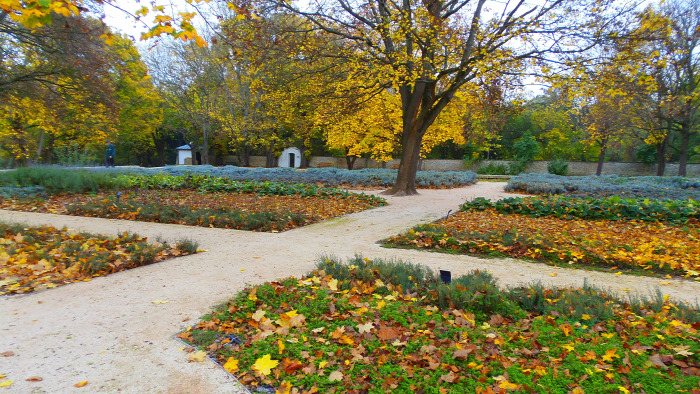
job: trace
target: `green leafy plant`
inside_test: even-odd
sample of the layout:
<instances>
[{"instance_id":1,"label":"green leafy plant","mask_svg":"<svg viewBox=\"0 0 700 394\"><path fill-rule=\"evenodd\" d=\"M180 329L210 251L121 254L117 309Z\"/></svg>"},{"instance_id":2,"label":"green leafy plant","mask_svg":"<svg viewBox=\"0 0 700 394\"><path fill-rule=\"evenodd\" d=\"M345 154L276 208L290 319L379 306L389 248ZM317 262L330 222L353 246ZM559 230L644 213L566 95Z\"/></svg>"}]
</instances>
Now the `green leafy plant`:
<instances>
[{"instance_id":1,"label":"green leafy plant","mask_svg":"<svg viewBox=\"0 0 700 394\"><path fill-rule=\"evenodd\" d=\"M550 160L547 167L548 173L557 175L564 176L568 175L569 168L568 167L568 162L565 160L557 158L558 159Z\"/></svg>"}]
</instances>

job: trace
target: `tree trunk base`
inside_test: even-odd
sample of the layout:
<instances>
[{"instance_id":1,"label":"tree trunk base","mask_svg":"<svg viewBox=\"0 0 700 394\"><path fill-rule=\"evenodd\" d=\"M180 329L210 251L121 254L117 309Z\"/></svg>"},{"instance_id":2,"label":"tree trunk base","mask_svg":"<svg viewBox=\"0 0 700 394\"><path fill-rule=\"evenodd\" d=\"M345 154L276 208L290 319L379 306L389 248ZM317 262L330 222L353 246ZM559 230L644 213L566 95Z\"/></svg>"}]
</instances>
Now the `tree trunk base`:
<instances>
[{"instance_id":1,"label":"tree trunk base","mask_svg":"<svg viewBox=\"0 0 700 394\"><path fill-rule=\"evenodd\" d=\"M396 197L402 197L415 195L419 195L419 193L415 190L403 190L405 189L395 190L394 188L390 188L380 193L380 194L385 195L390 195Z\"/></svg>"}]
</instances>

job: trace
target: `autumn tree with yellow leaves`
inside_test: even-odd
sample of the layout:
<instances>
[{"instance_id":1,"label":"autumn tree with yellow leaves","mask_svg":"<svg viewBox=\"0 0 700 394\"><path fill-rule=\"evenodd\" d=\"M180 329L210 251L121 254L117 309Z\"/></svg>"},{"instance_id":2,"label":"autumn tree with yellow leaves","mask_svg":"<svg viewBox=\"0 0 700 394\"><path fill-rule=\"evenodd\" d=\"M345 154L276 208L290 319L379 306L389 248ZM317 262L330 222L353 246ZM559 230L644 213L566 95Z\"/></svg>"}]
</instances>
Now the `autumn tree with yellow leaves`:
<instances>
[{"instance_id":1,"label":"autumn tree with yellow leaves","mask_svg":"<svg viewBox=\"0 0 700 394\"><path fill-rule=\"evenodd\" d=\"M543 63L555 55L563 55L595 43L605 31L607 18L627 10L614 8L611 1L547 1L537 5L525 2L506 3L493 1L447 0L394 2L382 0L365 3L334 0L315 2L305 6L281 0L261 0L256 2L231 2L241 14L250 17L273 13L304 18L310 26L305 32L329 37L327 41L336 43L333 53L328 55L349 63L351 68L370 82L369 90L379 87L396 90L401 102L401 127L400 136L401 162L395 186L386 193L397 195L416 194L415 179L424 139L429 129L463 86L479 77L507 74L518 68L525 59ZM285 34L275 36L283 39Z\"/></svg>"}]
</instances>

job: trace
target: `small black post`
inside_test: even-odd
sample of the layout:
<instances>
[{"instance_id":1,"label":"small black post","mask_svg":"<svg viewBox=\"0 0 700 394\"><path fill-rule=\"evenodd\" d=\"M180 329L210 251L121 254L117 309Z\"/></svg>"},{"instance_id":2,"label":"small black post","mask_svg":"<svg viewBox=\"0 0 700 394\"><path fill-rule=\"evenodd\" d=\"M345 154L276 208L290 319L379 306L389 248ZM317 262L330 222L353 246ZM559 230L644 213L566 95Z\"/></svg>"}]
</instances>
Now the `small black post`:
<instances>
[{"instance_id":1,"label":"small black post","mask_svg":"<svg viewBox=\"0 0 700 394\"><path fill-rule=\"evenodd\" d=\"M447 270L440 270L440 278L442 282L446 284L450 284L451 282L451 272Z\"/></svg>"}]
</instances>

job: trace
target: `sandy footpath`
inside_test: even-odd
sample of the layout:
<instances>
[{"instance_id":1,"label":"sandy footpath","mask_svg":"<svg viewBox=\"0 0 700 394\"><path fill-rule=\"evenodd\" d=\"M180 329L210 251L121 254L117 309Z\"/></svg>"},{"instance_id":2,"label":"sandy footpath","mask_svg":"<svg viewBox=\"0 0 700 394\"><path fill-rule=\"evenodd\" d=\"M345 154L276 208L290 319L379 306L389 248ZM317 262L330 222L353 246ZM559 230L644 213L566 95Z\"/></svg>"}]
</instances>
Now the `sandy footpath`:
<instances>
[{"instance_id":1,"label":"sandy footpath","mask_svg":"<svg viewBox=\"0 0 700 394\"><path fill-rule=\"evenodd\" d=\"M5 374L15 384L0 389L1 393L85 392L172 393L214 393L245 392L232 378L211 362L189 363L181 343L171 338L174 334L194 323L214 305L224 301L247 284L254 284L289 276L299 276L311 270L318 256L331 254L344 258L359 253L367 257L399 258L428 265L434 269L449 269L456 276L475 269L492 271L504 286L538 281L553 286L582 285L585 278L594 284L620 292L648 294L657 288L677 299L695 303L700 293L700 282L644 278L560 268L508 259L485 259L417 251L380 248L376 241L419 224L432 221L453 211L465 200L480 196L494 199L504 197L503 184L483 182L469 187L446 190L421 190L419 196L387 198L389 205L277 234L46 214L0 211L0 221L43 224L111 235L128 230L153 239L159 236L172 242L185 238L195 239L206 252L28 295L0 297L0 352L13 351L14 357L0 357L0 375ZM73 385L82 381L89 381L86 387L76 389ZM25 381L32 376L42 377L40 382ZM154 300L169 301L164 304L153 304Z\"/></svg>"}]
</instances>

